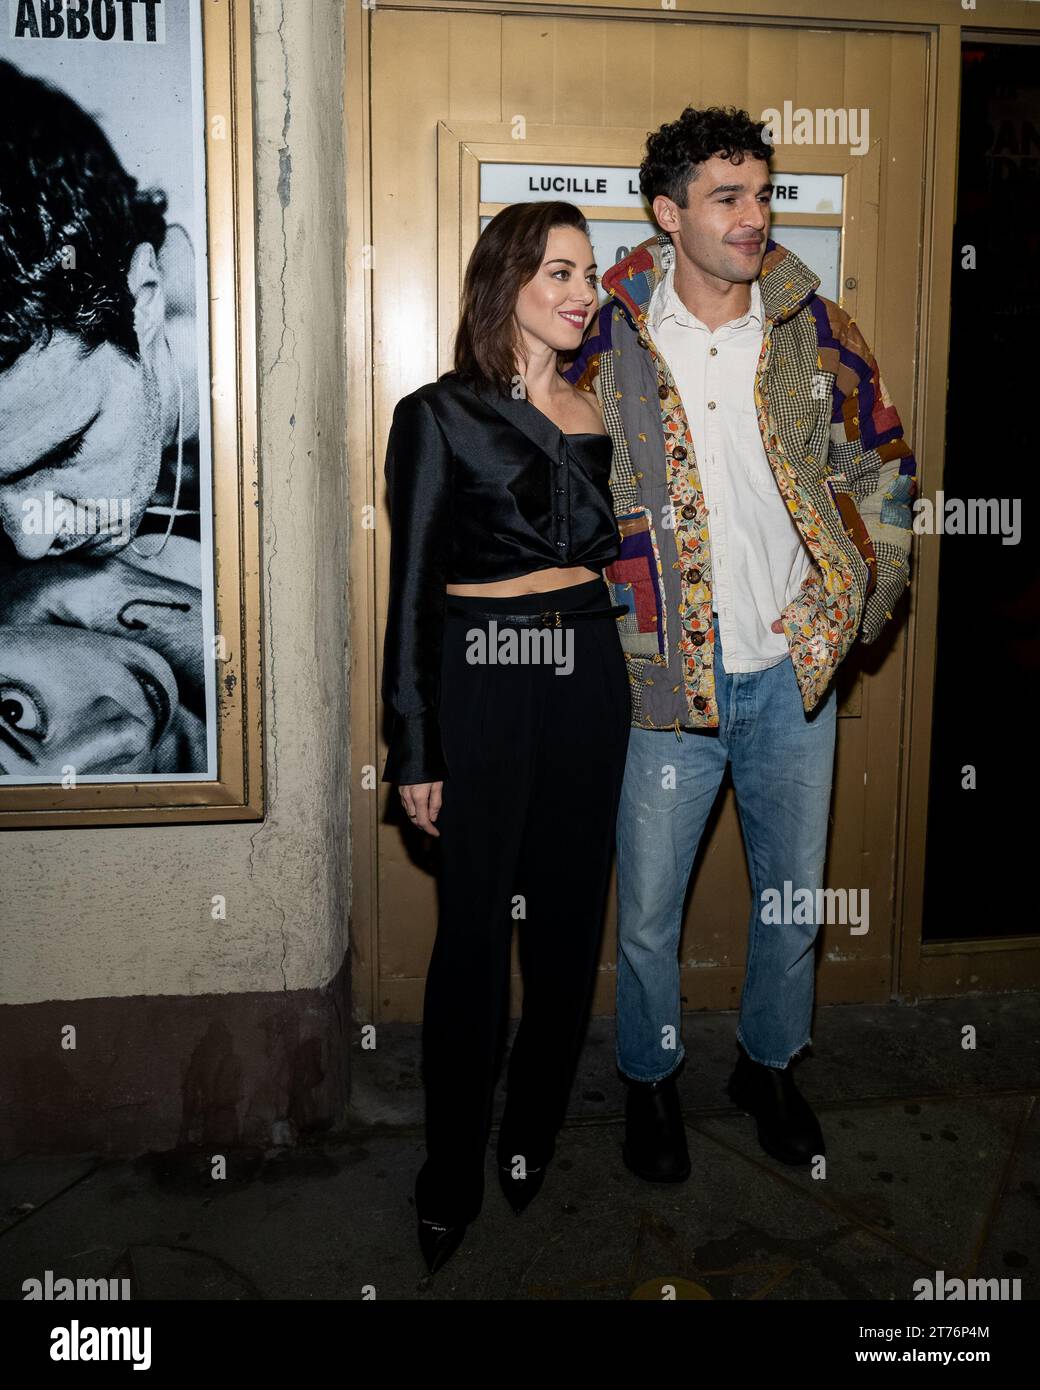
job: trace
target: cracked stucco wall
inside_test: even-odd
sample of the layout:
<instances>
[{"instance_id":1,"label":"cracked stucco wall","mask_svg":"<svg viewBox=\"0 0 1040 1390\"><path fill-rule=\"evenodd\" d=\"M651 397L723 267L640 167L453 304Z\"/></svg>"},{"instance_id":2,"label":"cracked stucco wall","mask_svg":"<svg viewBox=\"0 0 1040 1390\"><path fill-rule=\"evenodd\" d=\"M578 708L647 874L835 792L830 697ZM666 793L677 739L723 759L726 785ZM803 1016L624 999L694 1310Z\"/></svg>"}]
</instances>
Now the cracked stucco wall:
<instances>
[{"instance_id":1,"label":"cracked stucco wall","mask_svg":"<svg viewBox=\"0 0 1040 1390\"><path fill-rule=\"evenodd\" d=\"M267 813L265 823L12 831L0 840L0 1002L299 989L324 985L340 967L347 945L349 807L346 410L343 335L345 214L343 8L340 0L254 0L259 402L261 454ZM209 901L216 892L227 896L227 922L211 921Z\"/></svg>"}]
</instances>

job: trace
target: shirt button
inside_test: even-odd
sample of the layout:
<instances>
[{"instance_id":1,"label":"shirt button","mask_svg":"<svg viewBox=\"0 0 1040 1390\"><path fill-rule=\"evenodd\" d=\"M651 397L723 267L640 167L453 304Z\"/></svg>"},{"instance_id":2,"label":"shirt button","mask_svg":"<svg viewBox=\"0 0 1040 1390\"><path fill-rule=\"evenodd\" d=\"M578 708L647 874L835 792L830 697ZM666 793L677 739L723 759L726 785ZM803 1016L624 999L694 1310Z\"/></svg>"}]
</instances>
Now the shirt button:
<instances>
[{"instance_id":1,"label":"shirt button","mask_svg":"<svg viewBox=\"0 0 1040 1390\"><path fill-rule=\"evenodd\" d=\"M686 571L686 578L691 583L698 583L701 579L701 570L696 567L692 567Z\"/></svg>"},{"instance_id":2,"label":"shirt button","mask_svg":"<svg viewBox=\"0 0 1040 1390\"><path fill-rule=\"evenodd\" d=\"M707 706L707 701L705 697L701 696L695 696L692 702L694 707L699 711L705 710Z\"/></svg>"},{"instance_id":3,"label":"shirt button","mask_svg":"<svg viewBox=\"0 0 1040 1390\"><path fill-rule=\"evenodd\" d=\"M667 387L661 384L658 389L659 398L663 400L667 399L669 392Z\"/></svg>"},{"instance_id":4,"label":"shirt button","mask_svg":"<svg viewBox=\"0 0 1040 1390\"><path fill-rule=\"evenodd\" d=\"M696 507L692 504L685 504L681 510L681 515L687 520L695 518L696 513Z\"/></svg>"},{"instance_id":5,"label":"shirt button","mask_svg":"<svg viewBox=\"0 0 1040 1390\"><path fill-rule=\"evenodd\" d=\"M713 410L716 408L716 404L713 400L706 403L709 410Z\"/></svg>"},{"instance_id":6,"label":"shirt button","mask_svg":"<svg viewBox=\"0 0 1040 1390\"><path fill-rule=\"evenodd\" d=\"M556 544L558 548L565 548L565 541L558 541Z\"/></svg>"},{"instance_id":7,"label":"shirt button","mask_svg":"<svg viewBox=\"0 0 1040 1390\"><path fill-rule=\"evenodd\" d=\"M559 487L555 489L557 495L563 495L564 489Z\"/></svg>"},{"instance_id":8,"label":"shirt button","mask_svg":"<svg viewBox=\"0 0 1040 1390\"><path fill-rule=\"evenodd\" d=\"M717 355L717 348L713 345L709 350L710 355L714 356Z\"/></svg>"},{"instance_id":9,"label":"shirt button","mask_svg":"<svg viewBox=\"0 0 1040 1390\"><path fill-rule=\"evenodd\" d=\"M675 447L673 450L673 457L680 462L685 460L687 456L687 452L684 447L680 445Z\"/></svg>"},{"instance_id":10,"label":"shirt button","mask_svg":"<svg viewBox=\"0 0 1040 1390\"><path fill-rule=\"evenodd\" d=\"M691 642L698 647L704 643L706 639L704 632L697 631L690 634Z\"/></svg>"},{"instance_id":11,"label":"shirt button","mask_svg":"<svg viewBox=\"0 0 1040 1390\"><path fill-rule=\"evenodd\" d=\"M557 514L555 518L557 522L562 522L566 519L562 514Z\"/></svg>"}]
</instances>

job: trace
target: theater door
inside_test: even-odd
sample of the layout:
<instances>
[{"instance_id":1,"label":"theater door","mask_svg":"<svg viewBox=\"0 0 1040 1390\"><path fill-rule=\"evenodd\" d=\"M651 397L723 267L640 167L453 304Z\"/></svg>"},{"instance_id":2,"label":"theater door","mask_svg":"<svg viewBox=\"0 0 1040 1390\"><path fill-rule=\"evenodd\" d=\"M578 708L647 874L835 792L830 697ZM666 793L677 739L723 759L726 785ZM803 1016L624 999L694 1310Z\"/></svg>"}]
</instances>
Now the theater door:
<instances>
[{"instance_id":1,"label":"theater door","mask_svg":"<svg viewBox=\"0 0 1040 1390\"><path fill-rule=\"evenodd\" d=\"M368 329L355 328L354 402L368 401L350 446L375 518L355 559L354 767L381 770L385 756L378 682L389 538L381 465L395 401L450 366L462 268L483 223L506 203L534 197L567 197L590 218L601 271L653 231L632 184L647 131L677 116L684 105L727 104L791 114L778 130L774 235L821 274L822 291L851 311L874 347L911 439L914 428L926 143L927 35L786 26L703 23L666 12L643 19L464 12L382 3L364 13L370 39L356 69L366 96L357 109L352 272L369 311ZM880 1000L892 991L897 925L893 916L905 622L876 647L855 654L843 672L827 886L869 893L869 922L828 925L821 934L820 1001ZM375 1019L416 1020L437 917L429 847L401 824L394 793L372 783L354 792L354 988L360 1014ZM686 1008L735 1008L742 978L750 893L732 790L728 788L710 827L689 896L680 956ZM793 143L798 110L846 113L845 142L825 138L833 122L812 125L823 142ZM594 1011L613 1011L614 919L612 893Z\"/></svg>"}]
</instances>

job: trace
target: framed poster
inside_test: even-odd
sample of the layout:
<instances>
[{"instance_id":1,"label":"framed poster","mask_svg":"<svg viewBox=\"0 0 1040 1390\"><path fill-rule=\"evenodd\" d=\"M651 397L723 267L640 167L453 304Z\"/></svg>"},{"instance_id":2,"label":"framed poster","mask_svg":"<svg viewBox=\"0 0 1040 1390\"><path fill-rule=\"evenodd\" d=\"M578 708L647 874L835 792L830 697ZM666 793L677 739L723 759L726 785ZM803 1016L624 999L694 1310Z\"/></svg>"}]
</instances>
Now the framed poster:
<instances>
[{"instance_id":1,"label":"framed poster","mask_svg":"<svg viewBox=\"0 0 1040 1390\"><path fill-rule=\"evenodd\" d=\"M259 818L263 815L251 98L250 0L0 0L7 12L0 42L0 827Z\"/></svg>"}]
</instances>

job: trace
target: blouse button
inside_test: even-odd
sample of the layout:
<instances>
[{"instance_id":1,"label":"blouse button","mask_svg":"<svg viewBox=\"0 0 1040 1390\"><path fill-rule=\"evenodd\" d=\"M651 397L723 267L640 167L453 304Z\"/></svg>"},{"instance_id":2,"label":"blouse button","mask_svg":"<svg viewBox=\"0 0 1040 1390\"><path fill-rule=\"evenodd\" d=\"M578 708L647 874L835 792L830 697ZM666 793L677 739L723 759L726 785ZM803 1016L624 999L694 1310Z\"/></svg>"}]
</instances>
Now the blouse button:
<instances>
[{"instance_id":1,"label":"blouse button","mask_svg":"<svg viewBox=\"0 0 1040 1390\"><path fill-rule=\"evenodd\" d=\"M687 456L685 448L681 446L676 446L673 450L673 457L680 462L685 460Z\"/></svg>"},{"instance_id":2,"label":"blouse button","mask_svg":"<svg viewBox=\"0 0 1040 1390\"><path fill-rule=\"evenodd\" d=\"M668 398L669 393L668 388L662 384L658 389L659 398L663 400Z\"/></svg>"}]
</instances>

